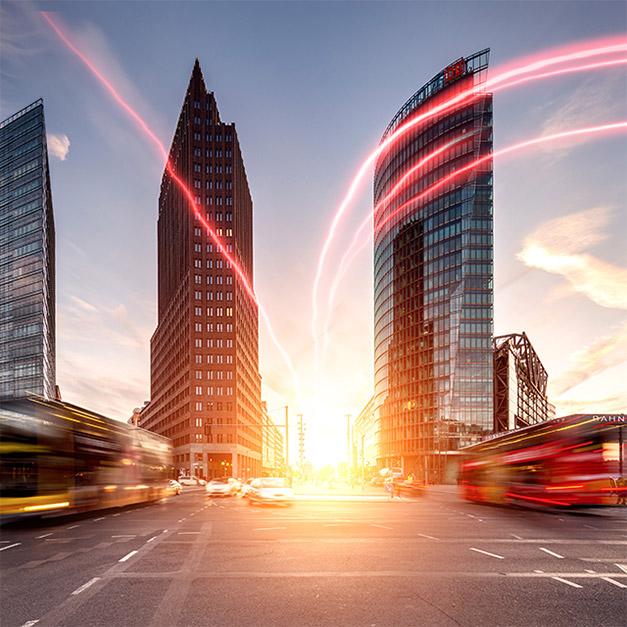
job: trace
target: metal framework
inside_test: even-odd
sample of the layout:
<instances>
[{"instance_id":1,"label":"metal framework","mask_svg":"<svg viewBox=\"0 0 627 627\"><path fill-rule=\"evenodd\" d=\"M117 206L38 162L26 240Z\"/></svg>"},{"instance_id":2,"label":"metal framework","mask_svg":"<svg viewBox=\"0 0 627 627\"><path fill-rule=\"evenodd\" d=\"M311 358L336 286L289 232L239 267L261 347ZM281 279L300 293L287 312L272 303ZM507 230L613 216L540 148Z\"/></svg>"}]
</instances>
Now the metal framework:
<instances>
[{"instance_id":1,"label":"metal framework","mask_svg":"<svg viewBox=\"0 0 627 627\"><path fill-rule=\"evenodd\" d=\"M494 430L496 434L510 429L537 423L549 418L550 408L546 395L548 375L538 356L525 333L520 334L512 334L494 337L493 341L494 351ZM510 359L515 359L515 381L512 381ZM514 410L512 406L512 397L515 392L515 416L510 421L510 412ZM516 385L516 390L512 390L512 385Z\"/></svg>"}]
</instances>

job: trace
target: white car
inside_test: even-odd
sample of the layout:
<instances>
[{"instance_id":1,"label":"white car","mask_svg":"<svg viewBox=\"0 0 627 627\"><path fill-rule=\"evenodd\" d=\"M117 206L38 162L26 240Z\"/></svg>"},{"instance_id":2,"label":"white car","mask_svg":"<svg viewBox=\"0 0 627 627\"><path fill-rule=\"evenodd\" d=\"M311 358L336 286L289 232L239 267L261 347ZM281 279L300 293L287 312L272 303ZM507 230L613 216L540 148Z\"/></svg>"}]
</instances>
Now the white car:
<instances>
[{"instance_id":1,"label":"white car","mask_svg":"<svg viewBox=\"0 0 627 627\"><path fill-rule=\"evenodd\" d=\"M177 482L183 486L195 486L199 485L199 482L196 476L180 476Z\"/></svg>"},{"instance_id":2,"label":"white car","mask_svg":"<svg viewBox=\"0 0 627 627\"><path fill-rule=\"evenodd\" d=\"M177 481L170 479L168 483L168 488L171 494L178 495L180 495L182 491L182 487L180 483Z\"/></svg>"},{"instance_id":3,"label":"white car","mask_svg":"<svg viewBox=\"0 0 627 627\"><path fill-rule=\"evenodd\" d=\"M214 478L208 482L205 489L207 496L211 497L218 496L222 497L225 496L231 496L234 494L232 484L229 478L224 477L222 478Z\"/></svg>"},{"instance_id":4,"label":"white car","mask_svg":"<svg viewBox=\"0 0 627 627\"><path fill-rule=\"evenodd\" d=\"M247 495L249 499L250 504L264 503L273 504L292 504L294 497L294 493L287 479L283 477L267 477L254 480L251 484Z\"/></svg>"}]
</instances>

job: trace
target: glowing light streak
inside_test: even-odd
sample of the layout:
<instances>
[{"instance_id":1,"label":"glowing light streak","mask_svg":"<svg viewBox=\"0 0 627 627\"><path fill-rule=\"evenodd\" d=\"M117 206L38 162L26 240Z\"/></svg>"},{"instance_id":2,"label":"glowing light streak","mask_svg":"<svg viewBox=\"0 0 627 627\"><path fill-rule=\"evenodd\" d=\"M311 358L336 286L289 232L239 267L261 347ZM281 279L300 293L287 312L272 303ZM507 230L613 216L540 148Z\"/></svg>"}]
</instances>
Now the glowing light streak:
<instances>
[{"instance_id":1,"label":"glowing light streak","mask_svg":"<svg viewBox=\"0 0 627 627\"><path fill-rule=\"evenodd\" d=\"M508 496L513 498L535 502L546 503L546 504L562 506L563 505L570 505L569 501L557 501L553 500L527 496L510 492L506 492L503 496Z\"/></svg>"},{"instance_id":2,"label":"glowing light streak","mask_svg":"<svg viewBox=\"0 0 627 627\"><path fill-rule=\"evenodd\" d=\"M496 157L500 157L513 152L552 141L565 139L592 134L627 129L627 120L615 123L592 127L571 130L539 137L512 145L484 156L442 178L419 194L413 197L401 205L372 230L375 234L390 220L399 213L462 174ZM369 237L357 245L361 233L369 226L374 215L383 203L387 201L391 194L387 195L367 216L355 233L353 240L341 260L339 268L331 287L329 303L329 311L324 334L326 347L330 314L333 296L336 292L340 282L352 262L361 249L369 243ZM427 156L416 168L440 152L440 149Z\"/></svg>"},{"instance_id":3,"label":"glowing light streak","mask_svg":"<svg viewBox=\"0 0 627 627\"><path fill-rule=\"evenodd\" d=\"M579 484L577 485L572 485L552 486L548 486L547 485L546 490L550 491L557 490L563 490L582 489L585 487L584 484Z\"/></svg>"},{"instance_id":4,"label":"glowing light streak","mask_svg":"<svg viewBox=\"0 0 627 627\"><path fill-rule=\"evenodd\" d=\"M231 265L245 290L257 306L271 338L287 365L292 377L299 404L302 406L302 398L297 374L287 353L276 337L266 312L259 301L244 271L227 249L212 227L198 209L192 192L175 172L169 159L169 155L162 143L138 114L124 100L84 54L79 51L63 33L47 12L40 12L58 36L83 62L104 86L114 99L138 124L143 131L155 144L159 152L166 162L165 167L169 175L176 183L187 198L195 216L206 229L211 238L220 252Z\"/></svg>"},{"instance_id":5,"label":"glowing light streak","mask_svg":"<svg viewBox=\"0 0 627 627\"><path fill-rule=\"evenodd\" d=\"M390 147L392 143L397 141L413 127L434 116L445 112L449 109L459 105L465 100L479 93L485 93L518 85L527 82L569 73L588 70L625 63L625 59L618 59L575 67L564 68L527 77L521 76L545 67L585 58L627 51L627 43L622 42L618 44L600 46L596 48L581 50L533 62L497 75L487 80L477 88L475 86L440 104L412 118L400 126L366 158L355 176L345 197L336 211L320 254L312 292L312 315L311 330L314 343L315 372L318 373L318 338L316 328L318 313L317 296L326 257L340 220L366 172L382 152ZM324 329L325 343L328 330L328 323ZM498 84L513 78L516 78L502 86Z\"/></svg>"}]
</instances>

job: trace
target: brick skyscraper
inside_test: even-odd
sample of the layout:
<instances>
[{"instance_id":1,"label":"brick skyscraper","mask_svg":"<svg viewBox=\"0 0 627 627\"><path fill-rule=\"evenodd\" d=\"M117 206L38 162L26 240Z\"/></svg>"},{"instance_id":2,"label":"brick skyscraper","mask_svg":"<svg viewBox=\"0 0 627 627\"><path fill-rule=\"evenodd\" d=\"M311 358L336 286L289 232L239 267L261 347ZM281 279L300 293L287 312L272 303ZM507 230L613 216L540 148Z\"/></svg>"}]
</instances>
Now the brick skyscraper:
<instances>
[{"instance_id":1,"label":"brick skyscraper","mask_svg":"<svg viewBox=\"0 0 627 627\"><path fill-rule=\"evenodd\" d=\"M262 420L258 358L258 308L229 263L195 215L188 199L166 169L163 176L159 204L158 233L158 326L151 340L151 400L141 413L141 426L172 438L174 445L174 462L177 470L207 477L230 475L243 477L261 475ZM197 210L206 218L247 277L249 284L253 285L253 251L252 202L235 126L222 122L213 92L207 92L198 60L196 60L177 125L169 156L174 171L193 194Z\"/></svg>"}]
</instances>

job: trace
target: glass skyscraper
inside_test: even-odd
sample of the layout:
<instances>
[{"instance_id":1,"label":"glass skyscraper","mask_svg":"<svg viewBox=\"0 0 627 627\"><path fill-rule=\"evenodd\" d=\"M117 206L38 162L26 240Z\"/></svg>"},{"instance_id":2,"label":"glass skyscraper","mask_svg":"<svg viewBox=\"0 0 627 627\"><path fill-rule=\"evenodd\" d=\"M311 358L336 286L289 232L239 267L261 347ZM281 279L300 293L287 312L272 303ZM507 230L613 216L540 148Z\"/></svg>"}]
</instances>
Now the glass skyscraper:
<instances>
[{"instance_id":1,"label":"glass skyscraper","mask_svg":"<svg viewBox=\"0 0 627 627\"><path fill-rule=\"evenodd\" d=\"M39 100L0 123L0 397L15 397L32 394L55 399L56 375L55 314L55 234L49 172L43 101Z\"/></svg>"},{"instance_id":2,"label":"glass skyscraper","mask_svg":"<svg viewBox=\"0 0 627 627\"><path fill-rule=\"evenodd\" d=\"M415 93L393 118L382 139L382 143L409 121L443 104L438 113L426 117L382 150L376 164L374 178L374 258L375 390L374 405L379 467L401 466L406 474L413 472L417 477L435 482L453 479L456 450L493 431L493 361L492 356L493 310L492 95L481 89L487 75L489 53L487 49L449 65ZM471 168L472 162L485 156L485 161ZM459 96L457 104L448 106L444 103Z\"/></svg>"}]
</instances>

